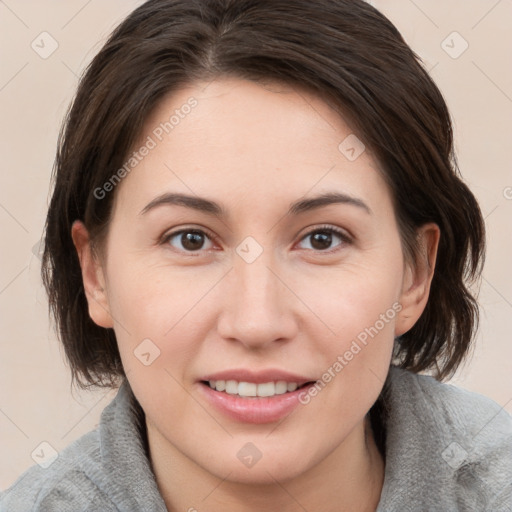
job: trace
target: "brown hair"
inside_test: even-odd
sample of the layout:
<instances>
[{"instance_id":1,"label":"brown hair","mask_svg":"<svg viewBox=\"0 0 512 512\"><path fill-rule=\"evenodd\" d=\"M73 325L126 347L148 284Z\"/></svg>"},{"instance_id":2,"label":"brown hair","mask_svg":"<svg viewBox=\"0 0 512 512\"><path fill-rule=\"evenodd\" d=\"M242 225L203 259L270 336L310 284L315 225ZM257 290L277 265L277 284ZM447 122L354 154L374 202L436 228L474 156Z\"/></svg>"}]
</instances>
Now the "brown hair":
<instances>
[{"instance_id":1,"label":"brown hair","mask_svg":"<svg viewBox=\"0 0 512 512\"><path fill-rule=\"evenodd\" d=\"M478 303L465 285L479 277L484 257L484 224L477 201L461 179L453 150L451 119L441 93L392 23L372 6L360 0L149 0L134 11L118 26L84 73L60 134L54 172L54 187L47 217L42 272L43 280L74 379L80 385L115 386L118 378L124 376L114 331L97 326L90 318L77 255L70 234L73 220L83 220L93 239L99 240L108 227L114 192L100 199L94 193L122 166L150 111L169 93L194 82L227 75L255 81L278 81L313 92L339 111L377 159L392 193L405 256L413 259L418 250L415 243L416 228L430 221L440 226L441 237L429 301L421 317L409 331L395 340L395 363L414 372L433 370L435 378L442 379L452 374L468 352L478 321Z\"/></svg>"}]
</instances>

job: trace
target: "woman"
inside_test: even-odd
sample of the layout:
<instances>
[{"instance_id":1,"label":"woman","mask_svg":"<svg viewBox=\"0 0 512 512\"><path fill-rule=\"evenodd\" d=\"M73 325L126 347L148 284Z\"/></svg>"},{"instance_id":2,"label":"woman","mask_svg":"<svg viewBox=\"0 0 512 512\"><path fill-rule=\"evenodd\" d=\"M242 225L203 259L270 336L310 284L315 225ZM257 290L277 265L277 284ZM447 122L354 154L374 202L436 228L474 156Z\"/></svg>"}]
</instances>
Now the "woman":
<instances>
[{"instance_id":1,"label":"woman","mask_svg":"<svg viewBox=\"0 0 512 512\"><path fill-rule=\"evenodd\" d=\"M449 114L441 94L389 20L365 2L350 0L149 0L120 25L87 69L67 118L56 158L55 186L47 218L43 278L76 383L121 388L103 413L99 428L67 447L47 469L32 467L1 497L2 510L286 511L511 510L512 419L492 400L442 383L465 360L477 325L477 302L466 286L479 277L484 254L484 226L478 203L459 176L453 151Z\"/></svg>"}]
</instances>

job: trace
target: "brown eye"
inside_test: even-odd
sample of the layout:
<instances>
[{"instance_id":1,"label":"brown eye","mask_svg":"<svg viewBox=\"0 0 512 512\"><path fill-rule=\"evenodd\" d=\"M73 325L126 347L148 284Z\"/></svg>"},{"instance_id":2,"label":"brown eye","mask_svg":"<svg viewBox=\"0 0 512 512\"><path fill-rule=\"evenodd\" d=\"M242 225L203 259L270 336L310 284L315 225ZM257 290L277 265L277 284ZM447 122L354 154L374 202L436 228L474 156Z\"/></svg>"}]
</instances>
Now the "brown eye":
<instances>
[{"instance_id":1,"label":"brown eye","mask_svg":"<svg viewBox=\"0 0 512 512\"><path fill-rule=\"evenodd\" d=\"M212 247L204 247L206 242L211 242L210 238L204 231L193 229L185 229L171 233L165 237L164 242L169 244L178 250L186 252L191 252L198 251L202 249L209 249Z\"/></svg>"},{"instance_id":2,"label":"brown eye","mask_svg":"<svg viewBox=\"0 0 512 512\"><path fill-rule=\"evenodd\" d=\"M312 249L315 251L325 251L332 250L334 244L334 249L340 246L350 242L349 237L339 230L332 227L328 227L324 228L319 228L310 232L302 238L301 242L310 239L309 246L303 247L301 248ZM337 238L340 242L335 243Z\"/></svg>"}]
</instances>

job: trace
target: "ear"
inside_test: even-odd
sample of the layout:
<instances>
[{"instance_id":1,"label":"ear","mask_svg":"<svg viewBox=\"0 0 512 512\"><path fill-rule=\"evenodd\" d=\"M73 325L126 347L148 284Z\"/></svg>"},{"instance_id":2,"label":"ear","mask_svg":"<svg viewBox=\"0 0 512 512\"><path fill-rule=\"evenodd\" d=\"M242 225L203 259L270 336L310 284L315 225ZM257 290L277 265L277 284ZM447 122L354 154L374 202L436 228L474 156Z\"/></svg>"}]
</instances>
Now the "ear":
<instances>
[{"instance_id":1,"label":"ear","mask_svg":"<svg viewBox=\"0 0 512 512\"><path fill-rule=\"evenodd\" d=\"M428 299L435 266L440 235L440 230L436 223L427 223L420 227L417 232L418 246L419 250L414 263L406 263L401 295L400 302L402 308L397 316L395 326L395 336L399 336L411 329L420 317L426 306Z\"/></svg>"},{"instance_id":2,"label":"ear","mask_svg":"<svg viewBox=\"0 0 512 512\"><path fill-rule=\"evenodd\" d=\"M76 249L80 263L85 292L88 303L89 314L92 320L98 325L102 327L109 328L113 327L113 323L110 311L106 287L106 283L102 266L97 255L91 245L89 234L86 227L82 222L77 220L73 223L71 233L74 245Z\"/></svg>"}]
</instances>

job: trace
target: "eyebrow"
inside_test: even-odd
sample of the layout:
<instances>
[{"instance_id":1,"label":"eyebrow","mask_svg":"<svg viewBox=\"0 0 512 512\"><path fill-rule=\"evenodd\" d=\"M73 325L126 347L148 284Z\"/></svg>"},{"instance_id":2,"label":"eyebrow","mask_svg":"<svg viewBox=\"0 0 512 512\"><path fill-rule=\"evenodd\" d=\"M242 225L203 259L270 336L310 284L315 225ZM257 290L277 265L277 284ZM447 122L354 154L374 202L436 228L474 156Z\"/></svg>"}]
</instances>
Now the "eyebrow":
<instances>
[{"instance_id":1,"label":"eyebrow","mask_svg":"<svg viewBox=\"0 0 512 512\"><path fill-rule=\"evenodd\" d=\"M174 205L187 207L219 218L227 217L227 212L222 206L214 201L205 198L179 193L164 193L154 199L143 208L140 213L140 216L155 208L165 205ZM290 205L287 215L295 215L333 204L345 204L355 206L372 215L373 213L369 206L360 199L344 193L334 192L329 192L309 198L298 200Z\"/></svg>"}]
</instances>

